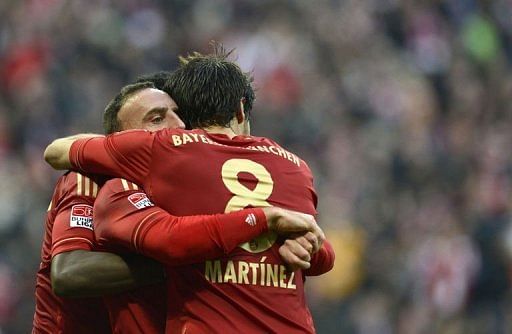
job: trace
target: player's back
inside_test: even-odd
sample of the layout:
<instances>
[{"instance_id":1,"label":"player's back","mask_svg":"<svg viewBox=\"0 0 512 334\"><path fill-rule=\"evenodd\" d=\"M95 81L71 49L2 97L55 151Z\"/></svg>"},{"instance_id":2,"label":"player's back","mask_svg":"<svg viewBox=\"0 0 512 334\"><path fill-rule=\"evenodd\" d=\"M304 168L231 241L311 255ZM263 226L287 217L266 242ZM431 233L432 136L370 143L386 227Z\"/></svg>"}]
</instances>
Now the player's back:
<instances>
[{"instance_id":1,"label":"player's back","mask_svg":"<svg viewBox=\"0 0 512 334\"><path fill-rule=\"evenodd\" d=\"M152 162L145 188L156 203L175 215L189 215L227 212L251 206L278 206L315 215L316 198L309 169L302 160L265 138L239 136L232 139L222 135L211 135L201 130L188 131L176 130L158 134L152 148ZM195 265L179 267L168 271L170 307L167 326L171 332L249 333L256 332L301 333L314 331L311 317L304 298L303 277L300 271L288 273L278 254L279 242L274 235L268 235L243 245L224 258ZM249 216L246 221L250 225L253 218Z\"/></svg>"},{"instance_id":2,"label":"player's back","mask_svg":"<svg viewBox=\"0 0 512 334\"><path fill-rule=\"evenodd\" d=\"M282 148L270 139L251 136L238 136L232 139L220 134L209 134L202 130L168 130L157 133L152 149L152 160L148 177L145 181L145 189L149 196L157 200L163 200L162 208L172 208L172 213L179 216L202 213L211 214L242 209L248 206L277 206L316 215L316 195L313 185L312 174L307 165L298 157ZM174 194L173 201L168 201L170 194Z\"/></svg>"},{"instance_id":3,"label":"player's back","mask_svg":"<svg viewBox=\"0 0 512 334\"><path fill-rule=\"evenodd\" d=\"M80 174L69 172L62 176L58 181L46 216L44 236L41 253L41 261L36 280L36 305L33 326L33 333L108 333L108 317L100 298L90 298L72 299L58 297L53 293L50 276L52 256L68 251L80 249L91 250L93 237L90 227L92 219L92 205L98 186L88 178Z\"/></svg>"}]
</instances>

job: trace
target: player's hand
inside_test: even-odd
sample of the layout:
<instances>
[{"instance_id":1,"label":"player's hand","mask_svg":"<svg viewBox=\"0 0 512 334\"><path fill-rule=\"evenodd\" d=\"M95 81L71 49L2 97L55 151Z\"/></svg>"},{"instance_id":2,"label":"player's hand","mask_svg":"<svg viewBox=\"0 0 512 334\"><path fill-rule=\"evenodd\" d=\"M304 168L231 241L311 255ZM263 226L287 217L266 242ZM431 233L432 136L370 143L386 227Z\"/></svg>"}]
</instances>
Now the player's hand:
<instances>
[{"instance_id":1,"label":"player's hand","mask_svg":"<svg viewBox=\"0 0 512 334\"><path fill-rule=\"evenodd\" d=\"M269 207L263 209L267 218L269 230L281 235L290 236L294 238L301 235L313 245L312 253L318 251L325 239L325 235L316 222L313 216L306 214L275 207Z\"/></svg>"},{"instance_id":2,"label":"player's hand","mask_svg":"<svg viewBox=\"0 0 512 334\"><path fill-rule=\"evenodd\" d=\"M324 240L317 235L312 232L308 232L305 234L301 235L297 235L292 238L296 241L305 249L311 254L315 253L319 250L322 245L323 241Z\"/></svg>"},{"instance_id":3,"label":"player's hand","mask_svg":"<svg viewBox=\"0 0 512 334\"><path fill-rule=\"evenodd\" d=\"M288 270L293 272L300 269L304 270L310 268L311 255L310 251L313 247L313 245L309 244L306 239L302 237L299 237L295 239L287 239L284 244L280 246L279 251L281 258L286 265Z\"/></svg>"}]
</instances>

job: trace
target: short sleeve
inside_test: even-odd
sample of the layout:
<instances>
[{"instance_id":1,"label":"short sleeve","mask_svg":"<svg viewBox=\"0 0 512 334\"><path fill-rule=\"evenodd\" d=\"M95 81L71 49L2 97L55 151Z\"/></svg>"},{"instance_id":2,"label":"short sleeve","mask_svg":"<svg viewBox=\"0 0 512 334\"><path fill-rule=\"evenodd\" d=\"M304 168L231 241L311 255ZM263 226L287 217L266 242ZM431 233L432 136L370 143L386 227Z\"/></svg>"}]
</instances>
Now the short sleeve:
<instances>
[{"instance_id":1,"label":"short sleeve","mask_svg":"<svg viewBox=\"0 0 512 334\"><path fill-rule=\"evenodd\" d=\"M96 183L86 176L76 173L71 173L67 178L67 187L63 196L55 206L56 211L52 229L52 242L51 253L52 257L60 253L76 250L93 250L94 246L93 219L93 207L95 198L98 191L98 187Z\"/></svg>"},{"instance_id":2,"label":"short sleeve","mask_svg":"<svg viewBox=\"0 0 512 334\"><path fill-rule=\"evenodd\" d=\"M69 159L73 169L86 173L94 173L107 175L115 177L122 177L137 183L142 184L149 171L149 168L152 156L152 149L154 138L154 134L144 130L130 130L117 133L104 137L98 137L76 140L72 145L69 154Z\"/></svg>"}]
</instances>

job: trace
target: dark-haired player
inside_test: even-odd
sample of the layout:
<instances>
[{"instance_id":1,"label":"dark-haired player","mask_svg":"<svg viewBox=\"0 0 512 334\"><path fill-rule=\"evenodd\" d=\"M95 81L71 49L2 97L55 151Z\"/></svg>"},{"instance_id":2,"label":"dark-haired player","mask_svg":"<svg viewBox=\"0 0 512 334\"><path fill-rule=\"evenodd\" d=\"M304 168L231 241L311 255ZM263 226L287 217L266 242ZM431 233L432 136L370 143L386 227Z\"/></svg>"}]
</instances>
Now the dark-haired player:
<instances>
[{"instance_id":1,"label":"dark-haired player","mask_svg":"<svg viewBox=\"0 0 512 334\"><path fill-rule=\"evenodd\" d=\"M298 223L309 219L278 209L265 209L266 222L261 215L254 213L253 217L259 217L253 226L245 224L244 220L251 212L239 212L236 216L230 215L214 217L190 217L178 218L153 205L142 190L136 185L123 179L114 179L107 182L101 191L102 194L109 193L108 198L99 195L93 209L98 205L112 215L123 216L122 220L114 223L113 219L108 219L108 223L115 224L116 229L120 231L134 229L132 225L161 223L167 237L165 244L172 247L167 253L167 262L176 265L193 263L215 258L227 253L240 243L246 241L268 229L280 232L286 232L288 222ZM165 285L156 284L114 295L105 296L104 300L108 310L113 333L158 333L164 331L166 310ZM156 116L164 120L165 109L156 107L148 108L147 101L138 97L132 103L134 107L127 111L121 108L123 99L118 96L107 106L104 116L105 132L110 133L127 127L153 129L158 126ZM289 253L283 255L288 264L299 265L306 262L295 257L298 252L306 252L300 247L293 243L285 250ZM128 247L120 247L107 241L101 244L106 250L118 253L126 253ZM146 234L141 227L137 236L151 237L151 233ZM155 123L147 126L144 120L154 119ZM143 117L137 117L144 108L148 110ZM96 219L94 228L101 228L98 223Z\"/></svg>"},{"instance_id":2,"label":"dark-haired player","mask_svg":"<svg viewBox=\"0 0 512 334\"><path fill-rule=\"evenodd\" d=\"M158 71L151 73L142 75L135 79L134 83L145 82L152 82L154 85L156 89L164 91L164 89L172 73L173 72L167 71Z\"/></svg>"},{"instance_id":3,"label":"dark-haired player","mask_svg":"<svg viewBox=\"0 0 512 334\"><path fill-rule=\"evenodd\" d=\"M262 207L274 205L314 215L316 211L316 196L313 186L311 173L305 162L269 139L249 136L249 126L243 104L244 95L249 79L235 64L226 60L225 55L202 56L196 55L187 60L172 76L168 89L182 110L183 116L196 130L164 130L154 133L137 131L117 134L104 138L97 137L77 140L73 137L56 140L46 150L45 157L52 166L125 177L143 186L152 200L163 208L178 215L230 212L248 207ZM305 301L303 286L305 275L316 275L331 270L334 259L332 249L326 244L310 258L313 270L287 272L279 254L281 247L276 235L270 233L244 244L218 260L174 268L167 266L169 306L166 331L170 333L273 333L314 333L313 322ZM123 218L100 207L96 217L107 216L113 223L101 223L96 233L108 242L131 247L141 253L170 265L169 261L166 229L160 224L140 224L127 231L118 231L115 223ZM152 238L137 237L141 230Z\"/></svg>"},{"instance_id":4,"label":"dark-haired player","mask_svg":"<svg viewBox=\"0 0 512 334\"><path fill-rule=\"evenodd\" d=\"M36 298L33 333L126 333L143 328L145 332L162 332L165 322L166 303L164 297L164 286L154 285L112 296L112 294L162 279L161 266L139 257L124 257L98 250L92 234L92 206L100 186L87 176L69 171L59 179L48 213L42 252L42 262L37 277ZM161 88L168 77L168 72L161 72L140 78L136 84L125 86L107 107L104 116L105 133L134 128L156 130L167 127L182 128L184 123L175 115L176 103L165 93L156 89L154 84ZM207 258L220 247L207 242L218 240L203 231L207 227L221 233L230 223L239 221L227 215L216 219L184 218L180 220L188 223L188 227L172 234L178 240L191 233L203 232L204 240L197 238L187 245L195 248L196 254L182 254L176 258L181 261ZM105 300L110 316L111 329L108 323L107 314L100 298L71 299L58 296L95 296L109 293ZM171 226L178 219L165 213L158 216ZM236 235L247 241L255 232L240 233ZM283 212L267 212L267 216L271 221ZM286 216L281 223L289 217L293 222L302 218ZM175 251L180 251L180 244L175 241ZM139 200L144 193L138 190ZM123 180L117 180L122 184L130 184Z\"/></svg>"},{"instance_id":5,"label":"dark-haired player","mask_svg":"<svg viewBox=\"0 0 512 334\"><path fill-rule=\"evenodd\" d=\"M160 279L161 273L158 265L135 257L124 259L114 254L106 252L95 252L92 218L92 208L99 189L97 182L85 175L73 172L68 172L59 178L47 213L44 236L41 253L41 262L36 281L36 306L33 324L33 333L110 333L110 328L107 313L100 298L87 298L77 299L61 298L69 295L86 297L121 291L150 283ZM168 127L175 128L184 127L183 123L175 113L176 104L167 94L154 88L152 83L146 82L127 86L116 97L116 107L119 107L118 122L119 129L142 128L157 130ZM112 127L107 133L115 131Z\"/></svg>"}]
</instances>

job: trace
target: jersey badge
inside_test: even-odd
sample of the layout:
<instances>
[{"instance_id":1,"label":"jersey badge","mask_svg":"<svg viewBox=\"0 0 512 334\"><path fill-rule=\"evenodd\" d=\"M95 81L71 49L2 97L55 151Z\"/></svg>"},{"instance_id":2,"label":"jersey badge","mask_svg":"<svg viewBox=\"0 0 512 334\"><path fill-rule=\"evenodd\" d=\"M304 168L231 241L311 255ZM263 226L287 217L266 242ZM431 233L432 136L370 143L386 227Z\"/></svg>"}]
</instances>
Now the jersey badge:
<instances>
[{"instance_id":1,"label":"jersey badge","mask_svg":"<svg viewBox=\"0 0 512 334\"><path fill-rule=\"evenodd\" d=\"M70 222L70 226L73 227L87 228L88 229L93 230L93 207L89 205L81 204L79 205L74 205L71 210Z\"/></svg>"},{"instance_id":2,"label":"jersey badge","mask_svg":"<svg viewBox=\"0 0 512 334\"><path fill-rule=\"evenodd\" d=\"M149 199L145 193L134 193L128 197L128 199L132 205L136 207L138 209L142 209L148 207L154 206L154 205Z\"/></svg>"}]
</instances>

